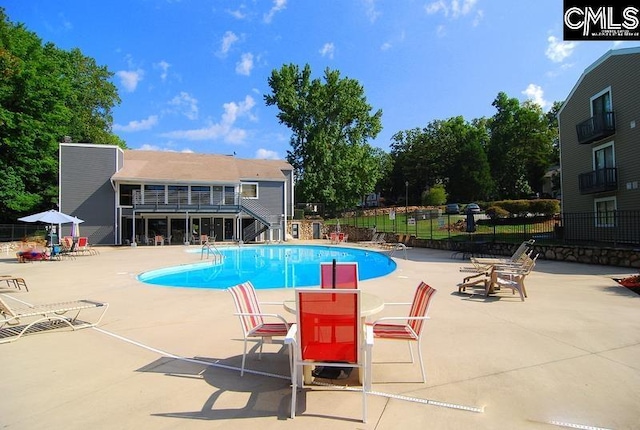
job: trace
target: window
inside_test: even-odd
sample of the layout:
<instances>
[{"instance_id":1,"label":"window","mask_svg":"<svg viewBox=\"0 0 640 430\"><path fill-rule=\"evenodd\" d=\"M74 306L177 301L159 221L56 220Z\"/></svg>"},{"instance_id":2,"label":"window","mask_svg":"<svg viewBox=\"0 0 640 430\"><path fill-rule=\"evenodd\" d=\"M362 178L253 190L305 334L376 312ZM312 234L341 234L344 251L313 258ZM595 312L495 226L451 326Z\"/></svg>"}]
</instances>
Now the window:
<instances>
[{"instance_id":1,"label":"window","mask_svg":"<svg viewBox=\"0 0 640 430\"><path fill-rule=\"evenodd\" d=\"M241 186L241 194L243 198L254 198L254 199L258 198L258 184L256 183L242 183Z\"/></svg>"},{"instance_id":2,"label":"window","mask_svg":"<svg viewBox=\"0 0 640 430\"><path fill-rule=\"evenodd\" d=\"M595 221L596 227L614 227L615 225L616 197L608 197L594 200L595 210Z\"/></svg>"},{"instance_id":3,"label":"window","mask_svg":"<svg viewBox=\"0 0 640 430\"><path fill-rule=\"evenodd\" d=\"M615 167L614 147L613 142L609 142L609 143L592 148L594 157L593 162L593 166L594 170L598 170L602 169Z\"/></svg>"},{"instance_id":4,"label":"window","mask_svg":"<svg viewBox=\"0 0 640 430\"><path fill-rule=\"evenodd\" d=\"M191 204L202 205L206 205L210 204L210 186L191 186Z\"/></svg>"},{"instance_id":5,"label":"window","mask_svg":"<svg viewBox=\"0 0 640 430\"><path fill-rule=\"evenodd\" d=\"M168 188L168 204L188 204L188 187L184 186L170 185Z\"/></svg>"},{"instance_id":6,"label":"window","mask_svg":"<svg viewBox=\"0 0 640 430\"><path fill-rule=\"evenodd\" d=\"M591 107L592 117L597 117L596 121L604 121L600 124L598 124L600 128L609 129L613 127L613 116L607 114L613 111L612 109L611 92L609 87L605 89L591 98Z\"/></svg>"},{"instance_id":7,"label":"window","mask_svg":"<svg viewBox=\"0 0 640 430\"><path fill-rule=\"evenodd\" d=\"M235 193L235 188L232 186L225 186L224 189L224 204L229 205L231 205L236 204Z\"/></svg>"},{"instance_id":8,"label":"window","mask_svg":"<svg viewBox=\"0 0 640 430\"><path fill-rule=\"evenodd\" d=\"M121 206L133 206L133 191L140 191L140 185L124 184L119 184L119 200Z\"/></svg>"},{"instance_id":9,"label":"window","mask_svg":"<svg viewBox=\"0 0 640 430\"><path fill-rule=\"evenodd\" d=\"M165 204L165 195L164 197L165 189L165 185L144 185L144 204Z\"/></svg>"}]
</instances>

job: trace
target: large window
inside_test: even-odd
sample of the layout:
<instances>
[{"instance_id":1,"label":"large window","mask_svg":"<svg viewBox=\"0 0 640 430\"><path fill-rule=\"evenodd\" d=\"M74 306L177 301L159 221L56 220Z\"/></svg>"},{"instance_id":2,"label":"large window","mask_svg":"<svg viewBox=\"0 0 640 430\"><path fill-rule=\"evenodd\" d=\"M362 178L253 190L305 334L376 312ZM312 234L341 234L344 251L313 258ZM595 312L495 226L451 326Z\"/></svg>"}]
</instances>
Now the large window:
<instances>
[{"instance_id":1,"label":"large window","mask_svg":"<svg viewBox=\"0 0 640 430\"><path fill-rule=\"evenodd\" d=\"M150 184L144 186L144 204L165 204L165 185L160 185Z\"/></svg>"},{"instance_id":2,"label":"large window","mask_svg":"<svg viewBox=\"0 0 640 430\"><path fill-rule=\"evenodd\" d=\"M256 183L242 183L241 186L241 194L243 198L252 198L257 199L258 197L258 184Z\"/></svg>"},{"instance_id":3,"label":"large window","mask_svg":"<svg viewBox=\"0 0 640 430\"><path fill-rule=\"evenodd\" d=\"M202 205L206 205L210 204L210 195L211 195L209 186L191 186L191 204Z\"/></svg>"},{"instance_id":4,"label":"large window","mask_svg":"<svg viewBox=\"0 0 640 430\"><path fill-rule=\"evenodd\" d=\"M596 227L614 227L615 225L616 197L607 197L607 198L594 199L595 210L596 216Z\"/></svg>"},{"instance_id":5,"label":"large window","mask_svg":"<svg viewBox=\"0 0 640 430\"><path fill-rule=\"evenodd\" d=\"M614 146L612 141L603 145L598 146L593 148L593 169L598 170L615 167L615 161Z\"/></svg>"},{"instance_id":6,"label":"large window","mask_svg":"<svg viewBox=\"0 0 640 430\"><path fill-rule=\"evenodd\" d=\"M133 191L140 191L140 185L124 184L119 184L119 201L121 206L133 206Z\"/></svg>"},{"instance_id":7,"label":"large window","mask_svg":"<svg viewBox=\"0 0 640 430\"><path fill-rule=\"evenodd\" d=\"M188 204L188 186L184 186L170 185L168 188L168 204Z\"/></svg>"},{"instance_id":8,"label":"large window","mask_svg":"<svg viewBox=\"0 0 640 430\"><path fill-rule=\"evenodd\" d=\"M613 112L610 87L605 89L591 98L591 105L592 117L596 118L596 123L599 129L609 130L614 127L614 117L607 114Z\"/></svg>"}]
</instances>

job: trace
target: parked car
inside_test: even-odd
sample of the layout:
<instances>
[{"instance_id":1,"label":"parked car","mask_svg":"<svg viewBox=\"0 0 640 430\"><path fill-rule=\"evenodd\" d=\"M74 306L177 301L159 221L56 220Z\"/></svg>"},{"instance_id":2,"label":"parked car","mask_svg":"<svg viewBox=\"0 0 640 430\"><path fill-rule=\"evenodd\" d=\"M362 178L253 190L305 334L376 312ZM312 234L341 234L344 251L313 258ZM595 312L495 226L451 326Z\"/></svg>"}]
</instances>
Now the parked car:
<instances>
[{"instance_id":1,"label":"parked car","mask_svg":"<svg viewBox=\"0 0 640 430\"><path fill-rule=\"evenodd\" d=\"M447 204L445 207L445 213L448 214L459 214L460 212L460 208L458 204Z\"/></svg>"},{"instance_id":2,"label":"parked car","mask_svg":"<svg viewBox=\"0 0 640 430\"><path fill-rule=\"evenodd\" d=\"M473 213L480 213L481 211L481 210L478 204L474 203L471 203L467 205L465 209L465 213L466 213L470 211Z\"/></svg>"}]
</instances>

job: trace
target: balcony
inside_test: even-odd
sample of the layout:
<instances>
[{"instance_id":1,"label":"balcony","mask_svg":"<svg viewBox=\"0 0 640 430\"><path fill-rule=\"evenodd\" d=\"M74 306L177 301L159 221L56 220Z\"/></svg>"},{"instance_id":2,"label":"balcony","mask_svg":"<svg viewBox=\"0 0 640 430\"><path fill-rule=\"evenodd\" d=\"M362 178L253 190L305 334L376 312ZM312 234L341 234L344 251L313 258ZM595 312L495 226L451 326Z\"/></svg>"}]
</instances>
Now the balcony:
<instances>
[{"instance_id":1,"label":"balcony","mask_svg":"<svg viewBox=\"0 0 640 430\"><path fill-rule=\"evenodd\" d=\"M615 119L614 112L605 112L603 113L592 117L576 125L576 128L579 144L588 144L603 139L608 136L615 134Z\"/></svg>"},{"instance_id":2,"label":"balcony","mask_svg":"<svg viewBox=\"0 0 640 430\"><path fill-rule=\"evenodd\" d=\"M591 194L617 190L618 186L617 181L617 168L605 168L585 173L579 175L579 190L581 194Z\"/></svg>"}]
</instances>

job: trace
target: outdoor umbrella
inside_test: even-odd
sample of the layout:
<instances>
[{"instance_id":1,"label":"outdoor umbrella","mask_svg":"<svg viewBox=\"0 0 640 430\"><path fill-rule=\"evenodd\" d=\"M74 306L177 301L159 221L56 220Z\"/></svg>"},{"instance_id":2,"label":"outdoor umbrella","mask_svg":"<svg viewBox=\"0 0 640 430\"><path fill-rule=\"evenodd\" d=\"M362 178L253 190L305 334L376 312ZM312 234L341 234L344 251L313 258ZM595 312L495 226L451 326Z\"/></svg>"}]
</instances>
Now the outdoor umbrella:
<instances>
[{"instance_id":1,"label":"outdoor umbrella","mask_svg":"<svg viewBox=\"0 0 640 430\"><path fill-rule=\"evenodd\" d=\"M76 217L71 216L58 211L52 209L48 211L42 212L19 218L18 219L19 221L28 222L40 222L50 224L51 226L55 225L71 223L79 223L84 221Z\"/></svg>"}]
</instances>

